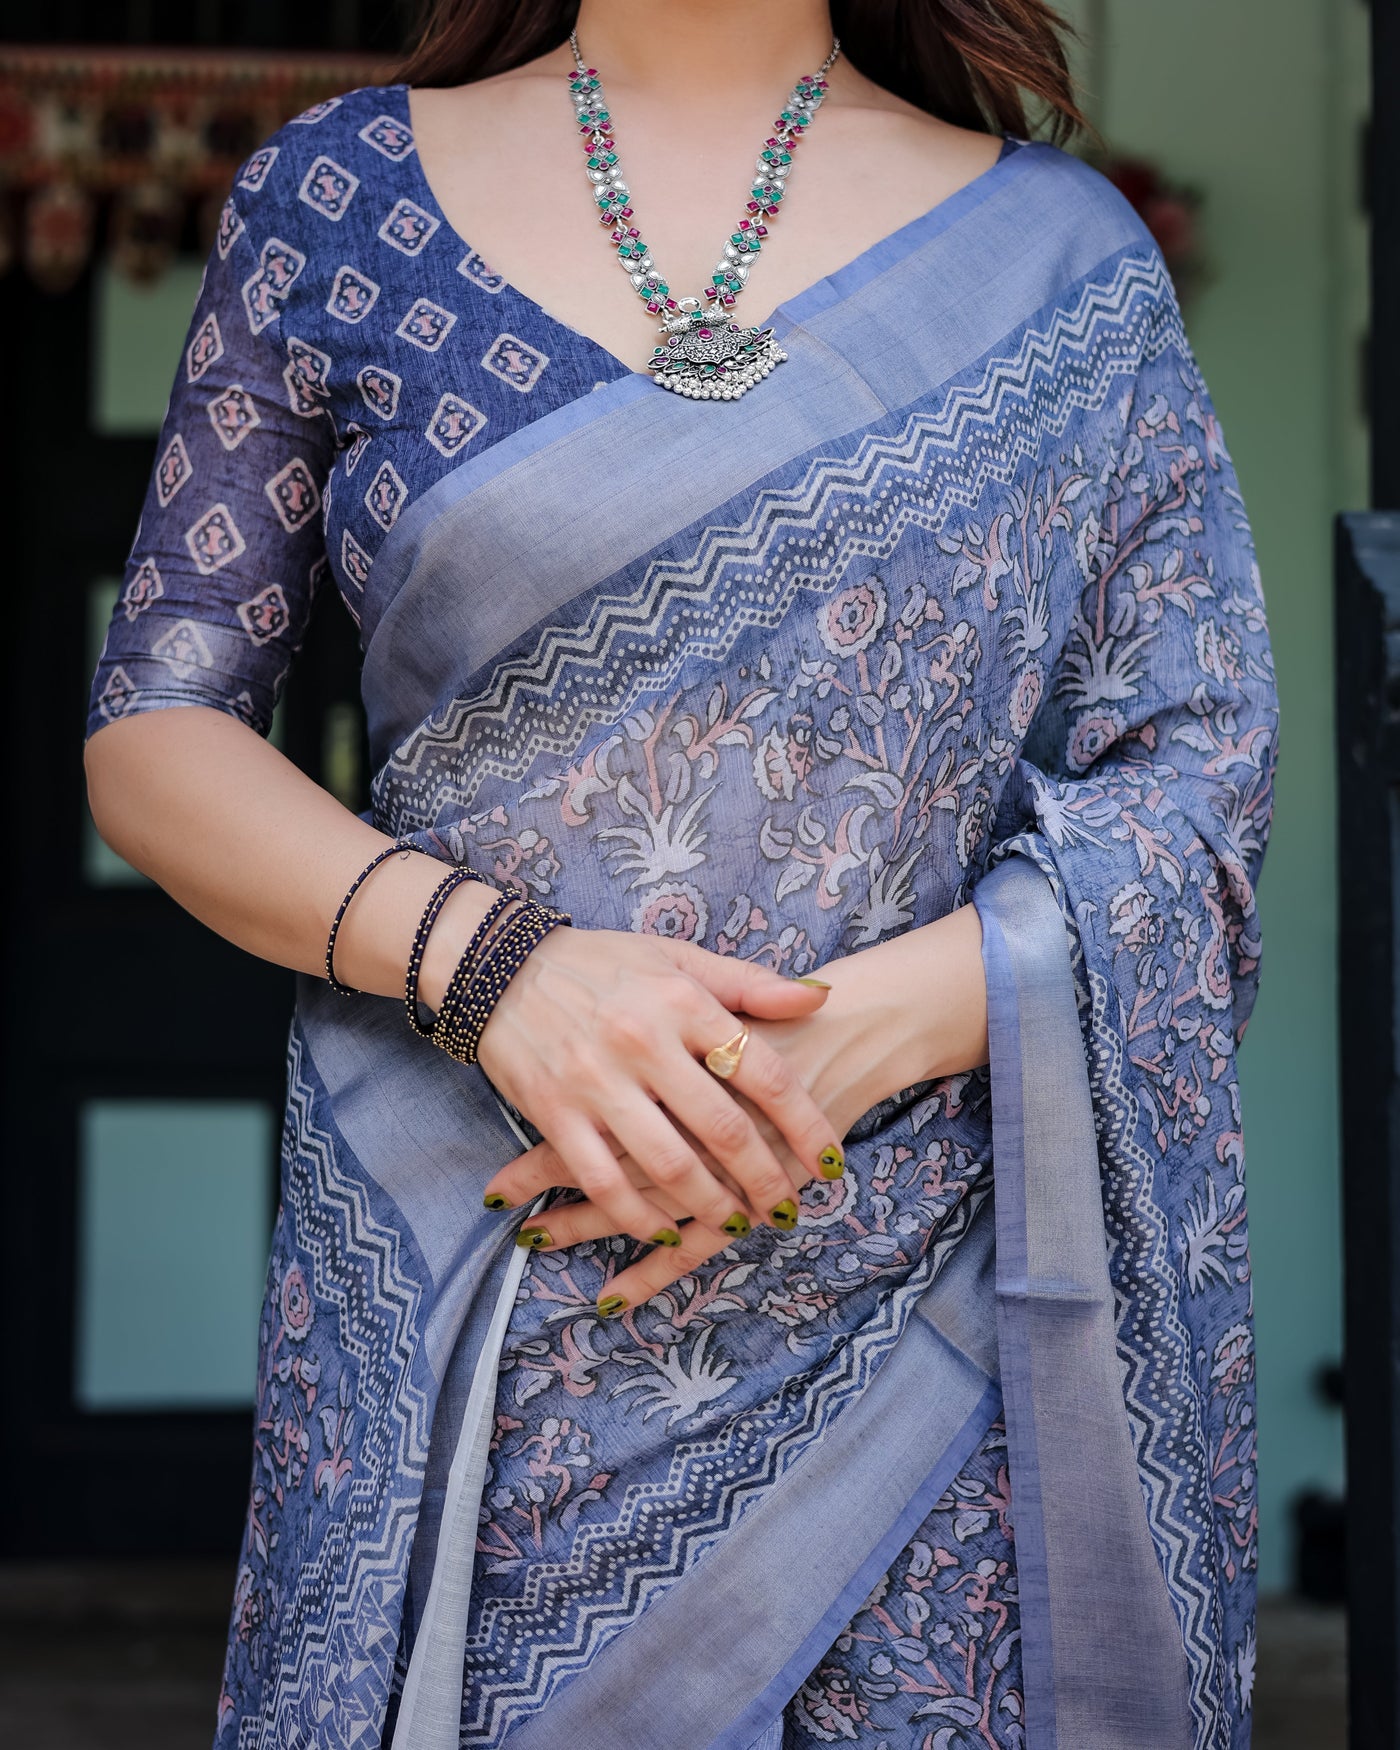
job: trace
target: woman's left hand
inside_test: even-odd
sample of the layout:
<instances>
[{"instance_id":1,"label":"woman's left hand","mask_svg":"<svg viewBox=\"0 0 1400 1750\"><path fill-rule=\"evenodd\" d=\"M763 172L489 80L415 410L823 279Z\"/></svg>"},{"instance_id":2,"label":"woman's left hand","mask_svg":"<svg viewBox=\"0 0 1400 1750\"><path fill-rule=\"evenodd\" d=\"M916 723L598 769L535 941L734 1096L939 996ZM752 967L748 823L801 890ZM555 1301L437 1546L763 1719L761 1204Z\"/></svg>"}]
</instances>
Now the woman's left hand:
<instances>
[{"instance_id":1,"label":"woman's left hand","mask_svg":"<svg viewBox=\"0 0 1400 1750\"><path fill-rule=\"evenodd\" d=\"M809 1016L783 1021L747 1019L748 1027L782 1052L843 1139L861 1114L906 1086L971 1069L987 1062L986 997L982 966L980 921L970 904L929 925L821 968L832 991L821 1008ZM678 1219L673 1243L661 1244L605 1285L598 1306L612 1316L653 1296L735 1241L736 1235ZM551 1207L521 1230L520 1242L538 1250L558 1249L613 1233L617 1225L587 1200ZM517 1207L567 1180L553 1147L543 1142L515 1159L489 1182L486 1191ZM749 1210L750 1219L789 1230L798 1224L800 1188L814 1175L793 1155L764 1114L735 1093L792 1179L792 1197L770 1210ZM604 1133L629 1178L646 1184L640 1168ZM843 1162L835 1160L821 1169L830 1178L841 1177ZM726 1177L693 1138L686 1137L714 1172ZM654 1186L647 1194L665 1204Z\"/></svg>"}]
</instances>

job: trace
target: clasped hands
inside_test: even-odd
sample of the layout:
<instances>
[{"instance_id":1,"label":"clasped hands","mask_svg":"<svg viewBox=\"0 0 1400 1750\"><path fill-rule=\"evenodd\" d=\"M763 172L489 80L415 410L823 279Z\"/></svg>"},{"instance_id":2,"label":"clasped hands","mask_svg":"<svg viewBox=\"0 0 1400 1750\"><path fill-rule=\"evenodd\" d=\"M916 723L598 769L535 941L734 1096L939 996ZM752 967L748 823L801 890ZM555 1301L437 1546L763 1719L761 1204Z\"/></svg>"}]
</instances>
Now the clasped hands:
<instances>
[{"instance_id":1,"label":"clasped hands","mask_svg":"<svg viewBox=\"0 0 1400 1750\"><path fill-rule=\"evenodd\" d=\"M763 1222L790 1231L800 1220L800 1190L812 1177L839 1178L843 1170L842 1140L861 1114L904 1087L986 1063L986 1006L979 923L970 904L928 926L830 963L811 984L683 942L616 931L557 929L533 952L498 1004L482 1035L478 1061L497 1089L546 1139L491 1177L484 1198L491 1209L519 1208L550 1188L575 1186L584 1199L549 1209L521 1230L520 1241L543 1251L622 1232L653 1244L652 1251L608 1282L598 1310L614 1316L654 1295ZM738 1067L728 1081L711 1073L701 1060L746 1023L750 1034Z\"/></svg>"}]
</instances>

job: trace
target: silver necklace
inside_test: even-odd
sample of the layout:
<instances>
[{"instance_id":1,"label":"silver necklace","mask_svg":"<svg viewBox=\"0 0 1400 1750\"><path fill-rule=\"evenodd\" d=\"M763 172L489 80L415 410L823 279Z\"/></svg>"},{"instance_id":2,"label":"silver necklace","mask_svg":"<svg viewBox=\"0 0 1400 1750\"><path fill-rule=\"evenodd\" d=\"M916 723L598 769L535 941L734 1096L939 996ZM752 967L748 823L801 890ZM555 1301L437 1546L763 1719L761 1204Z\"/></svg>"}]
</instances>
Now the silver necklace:
<instances>
[{"instance_id":1,"label":"silver necklace","mask_svg":"<svg viewBox=\"0 0 1400 1750\"><path fill-rule=\"evenodd\" d=\"M568 76L585 152L587 175L619 261L649 312L660 317L659 332L665 336L646 367L660 386L691 398L738 399L787 357L770 328L742 327L729 315L768 234L768 223L778 216L795 149L826 94L826 73L841 50L838 38L818 72L798 80L760 153L745 215L730 236L703 297L673 297L633 219L630 191L622 175L610 118L596 69L583 64L575 29L568 37L578 71Z\"/></svg>"}]
</instances>

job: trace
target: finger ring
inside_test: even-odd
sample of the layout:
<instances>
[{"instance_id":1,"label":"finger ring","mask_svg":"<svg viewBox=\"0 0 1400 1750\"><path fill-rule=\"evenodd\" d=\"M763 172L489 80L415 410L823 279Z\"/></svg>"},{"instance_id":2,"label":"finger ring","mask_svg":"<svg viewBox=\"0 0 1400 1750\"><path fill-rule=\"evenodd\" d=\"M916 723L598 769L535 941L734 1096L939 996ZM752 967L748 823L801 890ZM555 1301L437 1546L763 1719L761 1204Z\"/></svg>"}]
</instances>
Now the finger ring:
<instances>
[{"instance_id":1,"label":"finger ring","mask_svg":"<svg viewBox=\"0 0 1400 1750\"><path fill-rule=\"evenodd\" d=\"M729 1040L707 1052L704 1059L707 1068L721 1079L730 1079L738 1069L746 1042L749 1036L749 1028L747 1024Z\"/></svg>"}]
</instances>

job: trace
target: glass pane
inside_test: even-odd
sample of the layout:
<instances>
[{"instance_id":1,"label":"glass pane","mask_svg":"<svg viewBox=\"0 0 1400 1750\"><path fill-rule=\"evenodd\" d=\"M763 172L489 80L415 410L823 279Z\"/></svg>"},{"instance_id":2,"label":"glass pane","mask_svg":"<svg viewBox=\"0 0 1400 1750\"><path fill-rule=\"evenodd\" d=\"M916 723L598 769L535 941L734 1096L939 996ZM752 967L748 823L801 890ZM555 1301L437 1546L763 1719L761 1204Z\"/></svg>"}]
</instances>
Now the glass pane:
<instances>
[{"instance_id":1,"label":"glass pane","mask_svg":"<svg viewBox=\"0 0 1400 1750\"><path fill-rule=\"evenodd\" d=\"M198 258L181 258L151 284L138 285L103 261L96 267L94 293L94 359L91 418L93 430L100 435L156 435L162 424L190 317L196 303L203 264Z\"/></svg>"},{"instance_id":2,"label":"glass pane","mask_svg":"<svg viewBox=\"0 0 1400 1750\"><path fill-rule=\"evenodd\" d=\"M258 1322L269 1248L275 1118L268 1106L255 1101L103 1100L88 1102L80 1112L77 1305L74 1397L87 1410L158 1410L247 1406L254 1401Z\"/></svg>"}]
</instances>

